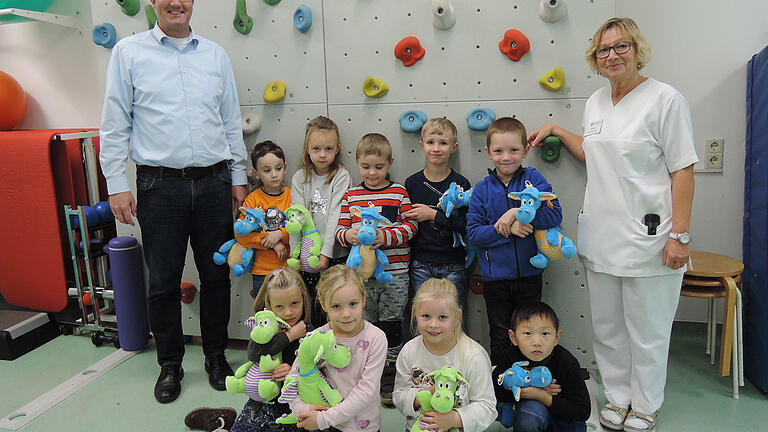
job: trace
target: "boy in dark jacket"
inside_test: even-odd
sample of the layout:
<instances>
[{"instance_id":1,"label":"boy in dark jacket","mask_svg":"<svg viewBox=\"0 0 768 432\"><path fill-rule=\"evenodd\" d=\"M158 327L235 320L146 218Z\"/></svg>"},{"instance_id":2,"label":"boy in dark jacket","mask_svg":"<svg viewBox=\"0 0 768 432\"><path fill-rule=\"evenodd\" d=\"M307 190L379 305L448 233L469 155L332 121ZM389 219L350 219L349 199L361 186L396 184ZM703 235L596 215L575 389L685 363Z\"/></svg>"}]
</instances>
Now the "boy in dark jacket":
<instances>
[{"instance_id":1,"label":"boy in dark jacket","mask_svg":"<svg viewBox=\"0 0 768 432\"><path fill-rule=\"evenodd\" d=\"M507 327L512 314L518 305L542 300L542 270L531 265L529 259L537 254L536 242L532 233L533 229L546 229L559 226L562 220L562 213L558 199L550 201L553 206L540 206L532 223L523 225L514 218L521 202L508 197L508 193L524 191L527 181L541 192L552 191L551 186L541 174L533 168L520 166L529 149L526 140L526 130L521 122L512 118L504 117L494 121L487 131L487 144L485 149L495 168L489 171L489 175L477 184L472 195L467 216L467 231L469 244L477 248L477 258L480 265L490 331L491 363L497 363L501 347L507 345Z\"/></svg>"},{"instance_id":2,"label":"boy in dark jacket","mask_svg":"<svg viewBox=\"0 0 768 432\"><path fill-rule=\"evenodd\" d=\"M513 426L514 432L546 431L569 432L582 432L586 430L586 421L589 417L591 409L589 393L582 377L578 361L567 349L557 344L562 333L559 327L559 320L553 309L545 303L537 302L520 306L513 315L508 333L512 345L505 350L493 373L493 379L500 415L507 404L513 404L512 416L501 416L505 427ZM521 389L519 402L515 402L513 393L503 388L496 379L515 363L521 361L529 362L525 369L541 366L547 367L552 375L552 383L546 387L525 387Z\"/></svg>"}]
</instances>

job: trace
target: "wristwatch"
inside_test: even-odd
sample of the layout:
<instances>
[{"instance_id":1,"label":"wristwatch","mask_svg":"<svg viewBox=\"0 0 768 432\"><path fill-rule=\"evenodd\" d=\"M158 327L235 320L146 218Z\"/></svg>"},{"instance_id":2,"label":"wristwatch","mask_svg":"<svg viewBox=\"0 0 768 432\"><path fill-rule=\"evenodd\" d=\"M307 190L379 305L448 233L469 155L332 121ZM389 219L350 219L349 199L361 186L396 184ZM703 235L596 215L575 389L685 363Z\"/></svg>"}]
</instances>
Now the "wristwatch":
<instances>
[{"instance_id":1,"label":"wristwatch","mask_svg":"<svg viewBox=\"0 0 768 432\"><path fill-rule=\"evenodd\" d=\"M670 232L669 235L670 238L679 241L682 245L686 245L690 243L691 239L690 234L687 232L680 233Z\"/></svg>"}]
</instances>

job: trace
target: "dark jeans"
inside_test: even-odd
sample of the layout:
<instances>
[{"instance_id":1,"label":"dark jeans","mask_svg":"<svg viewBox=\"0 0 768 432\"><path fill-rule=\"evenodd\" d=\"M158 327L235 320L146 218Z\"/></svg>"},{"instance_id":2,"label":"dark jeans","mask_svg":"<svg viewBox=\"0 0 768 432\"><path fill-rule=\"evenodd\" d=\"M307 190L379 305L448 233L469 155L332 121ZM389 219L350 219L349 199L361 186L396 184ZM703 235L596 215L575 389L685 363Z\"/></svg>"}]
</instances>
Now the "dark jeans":
<instances>
[{"instance_id":1,"label":"dark jeans","mask_svg":"<svg viewBox=\"0 0 768 432\"><path fill-rule=\"evenodd\" d=\"M158 361L160 365L181 365L184 353L184 344L181 319L180 287L188 243L192 246L196 267L200 276L199 299L199 311L203 351L206 356L224 354L228 340L227 327L230 315L230 291L229 266L215 264L212 259L213 254L223 243L233 238L232 197L230 169L225 165L219 172L196 179L188 179L152 174L137 169L137 213L142 235L143 248L149 272L149 305L150 325L156 341Z\"/></svg>"},{"instance_id":2,"label":"dark jeans","mask_svg":"<svg viewBox=\"0 0 768 432\"><path fill-rule=\"evenodd\" d=\"M530 400L524 399L517 403L512 413L512 426L514 432L586 432L586 423L582 421L578 421L552 416L544 404L536 400ZM509 427L510 425L503 425Z\"/></svg>"},{"instance_id":3,"label":"dark jeans","mask_svg":"<svg viewBox=\"0 0 768 432\"><path fill-rule=\"evenodd\" d=\"M459 306L465 311L465 296L467 285L467 278L466 271L463 264L449 264L425 262L413 258L410 268L411 298L413 297L423 283L430 278L446 279L453 283L456 287L458 292Z\"/></svg>"},{"instance_id":4,"label":"dark jeans","mask_svg":"<svg viewBox=\"0 0 768 432\"><path fill-rule=\"evenodd\" d=\"M536 275L517 279L509 280L487 281L483 282L485 302L490 330L490 338L491 364L497 365L504 350L510 344L508 333L510 326L510 320L516 307L526 303L540 301L542 297L542 275Z\"/></svg>"}]
</instances>

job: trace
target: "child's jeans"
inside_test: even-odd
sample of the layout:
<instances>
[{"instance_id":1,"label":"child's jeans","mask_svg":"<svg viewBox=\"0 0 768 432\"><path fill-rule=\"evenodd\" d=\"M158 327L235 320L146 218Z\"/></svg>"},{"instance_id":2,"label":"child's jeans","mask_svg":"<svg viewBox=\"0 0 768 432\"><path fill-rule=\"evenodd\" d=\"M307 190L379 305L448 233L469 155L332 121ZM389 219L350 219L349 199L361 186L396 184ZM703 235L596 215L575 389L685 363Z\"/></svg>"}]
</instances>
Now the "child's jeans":
<instances>
[{"instance_id":1,"label":"child's jeans","mask_svg":"<svg viewBox=\"0 0 768 432\"><path fill-rule=\"evenodd\" d=\"M466 292L467 282L466 270L462 264L449 264L425 262L413 259L411 263L410 273L411 291L411 299L415 294L421 285L427 280L431 278L446 279L453 283L457 289L460 306L464 309L465 303L464 293Z\"/></svg>"},{"instance_id":2,"label":"child's jeans","mask_svg":"<svg viewBox=\"0 0 768 432\"><path fill-rule=\"evenodd\" d=\"M517 403L512 413L512 423L503 425L506 427L512 426L514 432L586 432L586 423L582 421L578 421L552 416L546 406L542 403L536 400L524 399ZM501 417L501 409L502 403L499 403L499 414Z\"/></svg>"},{"instance_id":3,"label":"child's jeans","mask_svg":"<svg viewBox=\"0 0 768 432\"><path fill-rule=\"evenodd\" d=\"M253 274L252 276L253 282L252 297L255 299L258 295L258 293L266 277L266 275L257 275Z\"/></svg>"}]
</instances>

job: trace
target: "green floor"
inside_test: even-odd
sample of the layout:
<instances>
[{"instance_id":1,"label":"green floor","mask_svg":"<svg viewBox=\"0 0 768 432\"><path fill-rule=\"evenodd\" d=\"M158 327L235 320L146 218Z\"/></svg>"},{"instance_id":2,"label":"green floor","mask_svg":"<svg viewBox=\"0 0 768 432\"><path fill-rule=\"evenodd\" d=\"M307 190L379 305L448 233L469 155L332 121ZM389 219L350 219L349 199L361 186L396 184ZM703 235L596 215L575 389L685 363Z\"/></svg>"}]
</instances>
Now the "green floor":
<instances>
[{"instance_id":1,"label":"green floor","mask_svg":"<svg viewBox=\"0 0 768 432\"><path fill-rule=\"evenodd\" d=\"M239 410L245 401L244 396L234 396L211 390L203 369L203 356L199 345L189 344L185 355L183 389L180 399L166 406L155 402L152 391L158 372L153 348L138 354L67 399L24 427L19 431L184 431L183 419L187 412L198 406L232 406ZM704 353L705 326L701 324L676 323L673 330L670 369L665 402L658 426L658 431L750 431L765 430L768 419L768 396L758 390L749 382L742 388L740 401L731 398L731 378L718 376L716 366L710 364ZM112 346L94 347L86 336L61 336L51 342L12 362L0 361L0 417L7 415L114 351ZM404 419L395 409L383 409L383 431L402 431ZM235 367L246 360L242 345L228 350L229 361ZM504 430L497 422L490 430L499 431Z\"/></svg>"}]
</instances>

